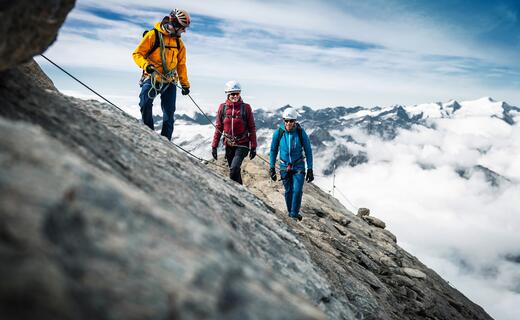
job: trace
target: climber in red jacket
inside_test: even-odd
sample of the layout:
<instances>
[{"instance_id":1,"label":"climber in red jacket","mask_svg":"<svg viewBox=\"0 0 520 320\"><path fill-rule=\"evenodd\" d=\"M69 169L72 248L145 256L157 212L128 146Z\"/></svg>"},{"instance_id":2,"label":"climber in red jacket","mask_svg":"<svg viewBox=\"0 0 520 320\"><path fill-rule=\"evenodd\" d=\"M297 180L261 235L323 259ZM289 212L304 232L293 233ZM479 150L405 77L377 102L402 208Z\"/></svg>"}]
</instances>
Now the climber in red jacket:
<instances>
[{"instance_id":1,"label":"climber in red jacket","mask_svg":"<svg viewBox=\"0 0 520 320\"><path fill-rule=\"evenodd\" d=\"M256 128L253 114L251 106L243 102L241 95L241 85L236 81L230 81L226 83L225 92L227 96L227 100L219 106L216 118L216 127L212 144L212 156L217 161L217 149L221 136L224 135L225 155L230 171L230 178L238 183L242 184L241 171L241 165L244 158L249 154L251 161L256 155L256 149L257 145L256 136Z\"/></svg>"}]
</instances>

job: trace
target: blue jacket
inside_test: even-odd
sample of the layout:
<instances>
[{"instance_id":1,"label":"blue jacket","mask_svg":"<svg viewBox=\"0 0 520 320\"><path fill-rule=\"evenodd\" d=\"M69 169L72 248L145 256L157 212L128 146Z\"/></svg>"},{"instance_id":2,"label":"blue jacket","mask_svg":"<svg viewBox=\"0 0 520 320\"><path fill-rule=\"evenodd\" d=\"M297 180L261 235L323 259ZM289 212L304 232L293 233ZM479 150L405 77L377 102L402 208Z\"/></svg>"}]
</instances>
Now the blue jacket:
<instances>
[{"instance_id":1,"label":"blue jacket","mask_svg":"<svg viewBox=\"0 0 520 320\"><path fill-rule=\"evenodd\" d=\"M301 145L296 128L291 131L286 131L284 126L279 126L283 133L282 137L278 146L279 136L281 132L277 129L274 133L272 139L270 151L270 168L275 168L276 161L279 153L281 162L280 167L284 171L289 163L292 163L292 167L296 170L305 170L305 158L306 160L308 170L313 168L313 159L311 146L309 138L304 129L301 127L302 135L303 149ZM302 149L306 152L304 157Z\"/></svg>"}]
</instances>

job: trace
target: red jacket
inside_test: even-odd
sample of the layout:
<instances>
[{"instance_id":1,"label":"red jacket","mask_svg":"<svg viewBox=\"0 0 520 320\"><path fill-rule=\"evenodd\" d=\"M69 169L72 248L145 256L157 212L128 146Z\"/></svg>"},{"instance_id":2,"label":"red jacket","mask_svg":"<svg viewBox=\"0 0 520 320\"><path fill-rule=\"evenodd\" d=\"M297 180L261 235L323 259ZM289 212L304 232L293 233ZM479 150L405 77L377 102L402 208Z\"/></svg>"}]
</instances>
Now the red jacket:
<instances>
[{"instance_id":1,"label":"red jacket","mask_svg":"<svg viewBox=\"0 0 520 320\"><path fill-rule=\"evenodd\" d=\"M241 114L241 106L243 102L240 98L238 102L234 103L228 100L225 102L226 106L226 115L222 117L223 107L224 103L220 105L216 116L216 128L212 143L212 148L217 148L223 131L225 134L224 140L226 145L232 146L232 141L228 138L235 138L235 145L240 145L247 146L253 149L257 147L256 134L256 127L251 106L249 104L245 104L245 108L247 123L247 127Z\"/></svg>"}]
</instances>

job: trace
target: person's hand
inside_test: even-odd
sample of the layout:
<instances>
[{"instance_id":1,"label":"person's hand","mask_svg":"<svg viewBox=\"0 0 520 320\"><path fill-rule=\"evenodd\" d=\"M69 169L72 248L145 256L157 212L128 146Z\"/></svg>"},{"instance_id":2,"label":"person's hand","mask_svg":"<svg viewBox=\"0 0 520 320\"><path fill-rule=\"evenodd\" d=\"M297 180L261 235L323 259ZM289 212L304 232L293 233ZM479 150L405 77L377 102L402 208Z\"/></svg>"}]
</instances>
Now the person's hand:
<instances>
[{"instance_id":1,"label":"person's hand","mask_svg":"<svg viewBox=\"0 0 520 320\"><path fill-rule=\"evenodd\" d=\"M215 161L216 159L217 161L217 148L212 148L212 155Z\"/></svg>"},{"instance_id":2,"label":"person's hand","mask_svg":"<svg viewBox=\"0 0 520 320\"><path fill-rule=\"evenodd\" d=\"M182 95L188 95L190 92L190 88L188 87L182 87L182 92L181 90Z\"/></svg>"},{"instance_id":3,"label":"person's hand","mask_svg":"<svg viewBox=\"0 0 520 320\"><path fill-rule=\"evenodd\" d=\"M306 178L306 182L312 182L314 179L313 173L313 169L308 169L307 171Z\"/></svg>"},{"instance_id":4,"label":"person's hand","mask_svg":"<svg viewBox=\"0 0 520 320\"><path fill-rule=\"evenodd\" d=\"M254 159L256 155L256 148L251 148L250 153L250 160Z\"/></svg>"},{"instance_id":5,"label":"person's hand","mask_svg":"<svg viewBox=\"0 0 520 320\"><path fill-rule=\"evenodd\" d=\"M151 74L155 71L156 71L155 67L151 64L148 64L145 69L146 73Z\"/></svg>"},{"instance_id":6,"label":"person's hand","mask_svg":"<svg viewBox=\"0 0 520 320\"><path fill-rule=\"evenodd\" d=\"M277 179L275 168L270 168L270 170L269 171L271 180L276 181Z\"/></svg>"}]
</instances>

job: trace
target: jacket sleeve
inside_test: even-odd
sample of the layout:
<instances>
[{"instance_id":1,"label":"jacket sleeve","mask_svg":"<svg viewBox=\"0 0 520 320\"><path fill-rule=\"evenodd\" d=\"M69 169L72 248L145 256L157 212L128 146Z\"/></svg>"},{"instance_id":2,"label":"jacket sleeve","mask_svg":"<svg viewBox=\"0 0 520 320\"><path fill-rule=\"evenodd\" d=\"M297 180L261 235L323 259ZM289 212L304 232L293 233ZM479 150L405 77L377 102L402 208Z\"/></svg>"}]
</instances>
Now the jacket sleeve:
<instances>
[{"instance_id":1,"label":"jacket sleeve","mask_svg":"<svg viewBox=\"0 0 520 320\"><path fill-rule=\"evenodd\" d=\"M309 169L313 169L313 157L312 150L310 142L310 140L304 129L302 129L303 146L305 153L306 157L307 167Z\"/></svg>"},{"instance_id":2,"label":"jacket sleeve","mask_svg":"<svg viewBox=\"0 0 520 320\"><path fill-rule=\"evenodd\" d=\"M223 111L223 108L224 104L221 104L218 109L216 116L216 122L215 127L216 127L213 138L212 144L212 148L217 148L224 128L223 129L223 124L221 115Z\"/></svg>"},{"instance_id":3,"label":"jacket sleeve","mask_svg":"<svg viewBox=\"0 0 520 320\"><path fill-rule=\"evenodd\" d=\"M189 89L190 85L187 74L186 57L186 48L182 39L179 39L180 47L178 54L177 60L177 71L182 88L183 87L187 87Z\"/></svg>"},{"instance_id":4,"label":"jacket sleeve","mask_svg":"<svg viewBox=\"0 0 520 320\"><path fill-rule=\"evenodd\" d=\"M150 63L145 57L152 48L155 41L155 32L151 29L142 39L137 47L132 54L134 62L142 69L145 70L149 63Z\"/></svg>"},{"instance_id":5,"label":"jacket sleeve","mask_svg":"<svg viewBox=\"0 0 520 320\"><path fill-rule=\"evenodd\" d=\"M276 164L277 156L278 158L279 144L278 146L279 132L281 130L276 129L273 135L271 143L270 152L270 168L275 168Z\"/></svg>"},{"instance_id":6,"label":"jacket sleeve","mask_svg":"<svg viewBox=\"0 0 520 320\"><path fill-rule=\"evenodd\" d=\"M251 149L255 149L257 147L256 128L254 117L251 106L248 103L246 106L246 110L248 123L248 127L250 143L250 147Z\"/></svg>"}]
</instances>

